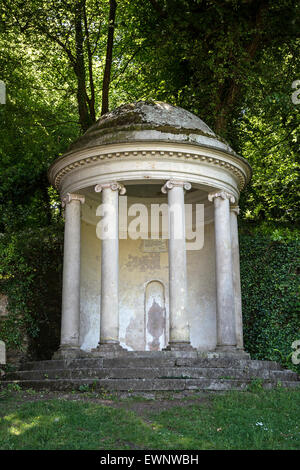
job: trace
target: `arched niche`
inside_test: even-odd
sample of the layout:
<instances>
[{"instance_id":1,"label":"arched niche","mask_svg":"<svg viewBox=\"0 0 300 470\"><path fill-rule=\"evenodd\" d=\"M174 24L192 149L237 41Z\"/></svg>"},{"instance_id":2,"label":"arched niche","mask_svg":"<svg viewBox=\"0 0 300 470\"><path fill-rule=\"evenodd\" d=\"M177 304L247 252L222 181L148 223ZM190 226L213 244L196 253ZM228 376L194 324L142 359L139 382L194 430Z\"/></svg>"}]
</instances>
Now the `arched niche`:
<instances>
[{"instance_id":1,"label":"arched niche","mask_svg":"<svg viewBox=\"0 0 300 470\"><path fill-rule=\"evenodd\" d=\"M163 349L167 344L167 321L165 301L165 289L163 283L158 280L153 280L148 282L145 288L145 350L152 351L158 351Z\"/></svg>"}]
</instances>

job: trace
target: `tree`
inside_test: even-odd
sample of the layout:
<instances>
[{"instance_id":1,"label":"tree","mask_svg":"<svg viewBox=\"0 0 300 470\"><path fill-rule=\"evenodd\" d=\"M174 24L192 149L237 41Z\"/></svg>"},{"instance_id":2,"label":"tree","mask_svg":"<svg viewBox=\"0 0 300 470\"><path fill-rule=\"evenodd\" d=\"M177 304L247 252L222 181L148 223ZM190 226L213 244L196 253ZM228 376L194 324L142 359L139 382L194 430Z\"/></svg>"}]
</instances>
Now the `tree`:
<instances>
[{"instance_id":1,"label":"tree","mask_svg":"<svg viewBox=\"0 0 300 470\"><path fill-rule=\"evenodd\" d=\"M135 97L154 98L182 106L198 115L231 144L236 151L251 162L254 176L241 200L242 216L252 221L267 221L287 223L294 222L299 218L297 187L299 179L297 175L299 144L297 133L299 126L299 109L291 101L291 86L300 68L299 45L299 3L293 0L274 2L262 0L237 1L145 0L141 2L131 2L130 9L133 19L134 35L142 38L142 46L126 74L130 98L136 89Z\"/></svg>"},{"instance_id":2,"label":"tree","mask_svg":"<svg viewBox=\"0 0 300 470\"><path fill-rule=\"evenodd\" d=\"M30 47L38 48L44 51L51 49L50 56L55 61L60 61L59 56L61 52L67 61L68 77L66 82L71 82L75 77L76 85L76 95L80 125L83 131L95 122L97 103L95 88L102 89L103 94L102 103L102 108L108 111L108 96L110 73L111 69L116 1L104 2L96 0L76 0L72 2L63 2L56 0L50 2L46 0L42 1L29 0L23 1L16 1L5 0L3 12L4 19L3 23L5 28L14 30L23 36L24 43ZM101 74L94 71L94 66L99 64L101 57L105 52L105 39L107 35L106 58L103 76L103 85L95 87L95 82L101 80ZM48 71L53 65L45 54L43 66Z\"/></svg>"},{"instance_id":3,"label":"tree","mask_svg":"<svg viewBox=\"0 0 300 470\"><path fill-rule=\"evenodd\" d=\"M296 220L296 209L297 129L299 122L297 107L291 101L291 83L296 79L299 68L299 40L296 33L298 4L293 0L282 0L274 4L264 0L249 0L241 2L219 0L214 2L189 0L124 0L117 5L116 1L80 0L73 2L25 0L4 0L1 12L1 41L6 50L3 54L5 65L3 72L10 91L14 90L9 82L17 77L24 94L15 91L14 98L22 99L15 108L10 100L6 106L5 121L21 118L14 110L28 108L29 94L33 97L31 104L36 121L32 123L34 132L43 149L45 140L61 134L62 128L72 130L72 136L84 131L102 114L110 108L125 102L149 98L167 101L196 113L214 129L219 131L242 156L250 159L255 177L242 202L249 212L243 214L253 221L269 220L287 223ZM11 144L15 141L3 126L3 153L21 153ZM50 161L69 143L69 136L65 142L60 138L60 146L52 144ZM41 186L47 194L46 161L36 166L44 169ZM24 117L25 134L33 132ZM7 160L5 172L11 167L11 160ZM12 122L12 133L16 133L16 122ZM23 153L32 152L30 143ZM38 144L34 152L39 153Z\"/></svg>"},{"instance_id":4,"label":"tree","mask_svg":"<svg viewBox=\"0 0 300 470\"><path fill-rule=\"evenodd\" d=\"M152 94L159 99L170 101L197 113L217 131L225 137L230 138L231 132L228 123L240 116L247 90L253 85L253 77L266 72L264 61L266 53L270 53L281 61L280 52L286 44L296 58L297 49L298 25L296 20L299 9L297 1L291 0L271 2L265 0L251 0L239 2L232 0L203 1L187 0L144 0L138 2L134 0L129 7L133 17L135 33L144 38L143 49L135 61L139 63L138 81L142 80L145 94Z\"/></svg>"}]
</instances>

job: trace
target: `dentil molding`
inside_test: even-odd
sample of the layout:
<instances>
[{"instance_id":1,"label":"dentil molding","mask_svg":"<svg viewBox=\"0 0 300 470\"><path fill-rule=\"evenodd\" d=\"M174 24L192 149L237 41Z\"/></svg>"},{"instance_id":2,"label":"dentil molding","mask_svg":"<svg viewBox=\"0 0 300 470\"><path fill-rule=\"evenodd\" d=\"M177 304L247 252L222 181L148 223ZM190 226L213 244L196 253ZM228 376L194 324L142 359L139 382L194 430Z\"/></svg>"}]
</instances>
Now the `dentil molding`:
<instances>
[{"instance_id":1,"label":"dentil molding","mask_svg":"<svg viewBox=\"0 0 300 470\"><path fill-rule=\"evenodd\" d=\"M118 151L102 152L96 155L87 156L70 163L66 163L66 165L62 167L55 173L53 166L51 171L53 174L52 181L55 187L59 189L63 178L69 173L77 169L83 168L101 161L116 160L123 160L133 158L140 158L145 161L158 158L169 159L177 159L187 161L194 161L220 167L225 169L238 179L238 189L242 190L248 182L248 177L239 167L232 162L228 162L216 156L209 155L205 155L198 153L193 153L182 151L154 150L128 150L130 149L122 151ZM62 159L58 161L61 165ZM226 153L223 157L226 158Z\"/></svg>"}]
</instances>

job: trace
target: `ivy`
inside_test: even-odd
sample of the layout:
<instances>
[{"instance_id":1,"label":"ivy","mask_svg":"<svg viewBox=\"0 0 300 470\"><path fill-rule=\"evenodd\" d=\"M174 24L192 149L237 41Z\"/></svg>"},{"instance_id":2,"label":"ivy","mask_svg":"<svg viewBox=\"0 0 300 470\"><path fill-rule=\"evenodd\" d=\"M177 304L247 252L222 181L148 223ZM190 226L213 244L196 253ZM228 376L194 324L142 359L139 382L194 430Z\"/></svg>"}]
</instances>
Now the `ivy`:
<instances>
[{"instance_id":1,"label":"ivy","mask_svg":"<svg viewBox=\"0 0 300 470\"><path fill-rule=\"evenodd\" d=\"M39 228L0 237L0 292L8 296L8 309L9 313L1 323L1 339L7 343L7 347L19 350L23 350L25 337L28 338L29 344L28 356L33 359L50 359L59 342L61 291L61 278L63 247L63 229L61 221L44 228Z\"/></svg>"},{"instance_id":2,"label":"ivy","mask_svg":"<svg viewBox=\"0 0 300 470\"><path fill-rule=\"evenodd\" d=\"M299 282L298 278L299 262L299 239L296 235L293 239L291 230L289 237L283 239L278 230L272 234L257 230L254 234L240 234L240 251L242 295L245 349L250 353L252 359L261 359L278 361L283 365L300 372L300 368L292 363L290 359L292 342L300 339L300 323L298 289Z\"/></svg>"}]
</instances>

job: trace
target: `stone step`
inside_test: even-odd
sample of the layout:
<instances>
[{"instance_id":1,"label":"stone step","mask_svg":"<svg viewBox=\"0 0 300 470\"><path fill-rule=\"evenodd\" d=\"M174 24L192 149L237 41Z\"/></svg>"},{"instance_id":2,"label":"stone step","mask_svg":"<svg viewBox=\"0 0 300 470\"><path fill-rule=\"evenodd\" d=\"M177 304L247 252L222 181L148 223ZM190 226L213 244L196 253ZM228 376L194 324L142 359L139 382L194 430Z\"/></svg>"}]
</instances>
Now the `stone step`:
<instances>
[{"instance_id":1,"label":"stone step","mask_svg":"<svg viewBox=\"0 0 300 470\"><path fill-rule=\"evenodd\" d=\"M38 370L42 371L43 370L47 371L61 369L66 369L73 368L71 369L85 368L97 368L103 367L103 361L102 357L97 359L73 359L69 361L61 360L50 360L29 362L25 362L21 364L19 369L20 371L27 370L25 371L34 370Z\"/></svg>"},{"instance_id":2,"label":"stone step","mask_svg":"<svg viewBox=\"0 0 300 470\"><path fill-rule=\"evenodd\" d=\"M58 379L80 379L82 380L91 378L108 379L133 379L178 378L182 379L189 378L194 379L198 378L221 379L239 379L258 378L279 380L292 381L296 381L300 379L295 372L284 370L255 369L249 368L245 369L225 368L177 367L163 368L116 368L118 367L110 368L98 367L100 368L74 369L63 369L35 370L37 369L19 371L14 373L7 374L6 380L42 380L49 379L53 380Z\"/></svg>"},{"instance_id":3,"label":"stone step","mask_svg":"<svg viewBox=\"0 0 300 470\"><path fill-rule=\"evenodd\" d=\"M243 359L236 359L231 357L211 358L205 358L200 357L196 358L176 358L176 366L185 367L209 367L232 368L236 368L245 370L248 369L257 370L261 369L280 370L284 370L282 366L274 361L255 360Z\"/></svg>"},{"instance_id":4,"label":"stone step","mask_svg":"<svg viewBox=\"0 0 300 470\"><path fill-rule=\"evenodd\" d=\"M172 356L159 355L155 356L147 355L137 356L128 355L128 357L98 358L73 359L68 361L64 360L56 360L29 362L22 364L20 370L41 370L74 369L113 368L134 368L170 368L174 367L221 368L231 368L257 370L265 370L266 368L272 370L284 370L280 365L272 361L265 361L242 359L228 358L205 358L201 357L191 358L187 357L183 358Z\"/></svg>"},{"instance_id":5,"label":"stone step","mask_svg":"<svg viewBox=\"0 0 300 470\"><path fill-rule=\"evenodd\" d=\"M117 391L129 392L170 391L196 391L204 390L215 391L238 390L246 390L251 383L251 380L208 379L207 378L189 379L101 379L76 379L38 380L8 381L4 381L0 382L1 389L11 383L20 385L23 389L47 390L66 391L77 390L84 386L89 386L91 390L95 391L100 390ZM267 380L262 383L263 388L269 389L276 386L279 382L276 380ZM282 381L280 386L287 387L300 387L300 382Z\"/></svg>"}]
</instances>

